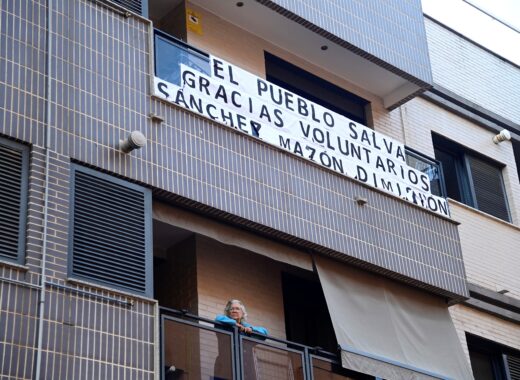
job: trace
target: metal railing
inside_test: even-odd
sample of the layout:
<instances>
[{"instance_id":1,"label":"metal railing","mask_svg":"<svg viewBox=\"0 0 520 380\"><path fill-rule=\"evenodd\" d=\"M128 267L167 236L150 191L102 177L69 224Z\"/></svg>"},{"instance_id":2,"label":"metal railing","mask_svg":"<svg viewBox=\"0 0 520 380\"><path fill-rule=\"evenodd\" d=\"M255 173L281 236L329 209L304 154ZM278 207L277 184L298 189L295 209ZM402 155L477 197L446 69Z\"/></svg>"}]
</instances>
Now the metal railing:
<instances>
[{"instance_id":1,"label":"metal railing","mask_svg":"<svg viewBox=\"0 0 520 380\"><path fill-rule=\"evenodd\" d=\"M441 163L437 160L429 157L411 148L407 147L405 148L406 160L406 164L428 175L430 181L431 193L438 196L447 197L443 172Z\"/></svg>"},{"instance_id":2,"label":"metal railing","mask_svg":"<svg viewBox=\"0 0 520 380\"><path fill-rule=\"evenodd\" d=\"M181 64L183 64L205 74L210 75L210 64L209 55L198 49L166 33L159 30L155 30L154 41L155 39L155 75L164 80L173 84L181 85Z\"/></svg>"},{"instance_id":3,"label":"metal railing","mask_svg":"<svg viewBox=\"0 0 520 380\"><path fill-rule=\"evenodd\" d=\"M240 333L237 328L174 309L161 308L161 348L162 380L206 379L211 380L282 380L363 379L372 377L358 376L342 368L337 359L337 355L297 343L258 334L245 335Z\"/></svg>"}]
</instances>

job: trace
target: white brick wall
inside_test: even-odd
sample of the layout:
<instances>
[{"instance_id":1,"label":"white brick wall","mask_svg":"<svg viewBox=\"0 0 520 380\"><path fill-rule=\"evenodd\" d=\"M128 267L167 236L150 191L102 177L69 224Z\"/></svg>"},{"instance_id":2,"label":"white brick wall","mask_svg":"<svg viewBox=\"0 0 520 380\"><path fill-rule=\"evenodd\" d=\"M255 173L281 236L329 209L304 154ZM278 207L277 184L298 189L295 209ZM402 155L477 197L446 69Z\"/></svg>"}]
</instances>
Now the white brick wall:
<instances>
[{"instance_id":1,"label":"white brick wall","mask_svg":"<svg viewBox=\"0 0 520 380\"><path fill-rule=\"evenodd\" d=\"M494 291L506 289L510 292L506 295L520 299L520 228L508 224L491 217L484 216L479 212L469 207L450 201L450 207L453 218L460 222L459 231L468 281L482 286Z\"/></svg>"},{"instance_id":2,"label":"white brick wall","mask_svg":"<svg viewBox=\"0 0 520 380\"><path fill-rule=\"evenodd\" d=\"M462 305L456 305L449 308L450 313L464 350L468 356L468 352L465 333L466 332L473 334L486 339L491 340L518 350L520 350L520 329L517 324L495 317L487 313Z\"/></svg>"},{"instance_id":3,"label":"white brick wall","mask_svg":"<svg viewBox=\"0 0 520 380\"><path fill-rule=\"evenodd\" d=\"M475 103L480 106L516 123L520 123L520 69L494 55L471 43L429 19L425 19L425 22L434 82Z\"/></svg>"}]
</instances>

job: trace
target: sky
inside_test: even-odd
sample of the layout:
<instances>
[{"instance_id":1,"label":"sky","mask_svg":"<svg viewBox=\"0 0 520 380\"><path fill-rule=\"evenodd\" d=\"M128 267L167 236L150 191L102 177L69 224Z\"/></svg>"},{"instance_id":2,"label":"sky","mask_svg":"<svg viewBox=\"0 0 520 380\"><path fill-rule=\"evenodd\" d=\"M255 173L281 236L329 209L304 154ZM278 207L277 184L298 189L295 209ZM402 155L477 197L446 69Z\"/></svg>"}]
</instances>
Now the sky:
<instances>
[{"instance_id":1,"label":"sky","mask_svg":"<svg viewBox=\"0 0 520 380\"><path fill-rule=\"evenodd\" d=\"M520 0L422 0L423 12L428 15L479 44L514 63L520 66Z\"/></svg>"}]
</instances>

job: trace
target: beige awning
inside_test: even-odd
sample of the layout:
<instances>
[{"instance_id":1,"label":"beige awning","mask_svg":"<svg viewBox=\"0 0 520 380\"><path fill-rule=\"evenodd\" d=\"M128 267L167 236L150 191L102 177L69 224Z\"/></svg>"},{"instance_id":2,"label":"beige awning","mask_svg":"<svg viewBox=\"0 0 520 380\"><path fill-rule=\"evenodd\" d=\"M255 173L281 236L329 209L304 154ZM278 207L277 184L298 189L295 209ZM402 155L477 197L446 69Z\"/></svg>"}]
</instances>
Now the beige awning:
<instances>
[{"instance_id":1,"label":"beige awning","mask_svg":"<svg viewBox=\"0 0 520 380\"><path fill-rule=\"evenodd\" d=\"M443 299L419 290L367 272L321 257L315 257L315 262L331 317L338 342L342 350L342 365L347 368L387 379L454 379L461 380L473 378L469 363L464 353L446 304Z\"/></svg>"},{"instance_id":2,"label":"beige awning","mask_svg":"<svg viewBox=\"0 0 520 380\"><path fill-rule=\"evenodd\" d=\"M234 246L268 257L272 259L311 271L313 270L312 259L310 255L305 253L246 231L226 225L172 206L157 202L153 203L153 219L202 235L206 236L227 245Z\"/></svg>"}]
</instances>

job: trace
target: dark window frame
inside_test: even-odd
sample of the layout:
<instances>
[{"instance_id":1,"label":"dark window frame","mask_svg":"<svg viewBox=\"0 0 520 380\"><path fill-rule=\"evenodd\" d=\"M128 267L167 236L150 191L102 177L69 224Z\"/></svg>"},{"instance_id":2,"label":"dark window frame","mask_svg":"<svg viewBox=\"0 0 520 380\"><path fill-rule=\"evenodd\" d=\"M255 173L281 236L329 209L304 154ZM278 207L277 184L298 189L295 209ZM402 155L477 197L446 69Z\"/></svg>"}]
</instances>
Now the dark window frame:
<instances>
[{"instance_id":1,"label":"dark window frame","mask_svg":"<svg viewBox=\"0 0 520 380\"><path fill-rule=\"evenodd\" d=\"M138 294L142 296L153 297L153 257L152 234L152 201L151 190L134 183L128 181L75 163L71 163L69 216L70 214L69 226L67 274L69 278L85 281L94 284L98 284L104 287L115 289L130 293ZM145 284L143 292L127 287L87 276L82 274L74 273L74 238L75 216L75 196L76 174L78 171L112 183L143 193L144 197L144 206L145 210L144 217L144 224L145 232L144 236L145 242Z\"/></svg>"},{"instance_id":2,"label":"dark window frame","mask_svg":"<svg viewBox=\"0 0 520 380\"><path fill-rule=\"evenodd\" d=\"M19 217L17 249L16 257L12 257L4 255L0 255L0 261L10 262L23 265L25 260L27 223L28 201L29 166L30 152L30 147L27 145L3 138L0 138L0 146L20 152L21 156L21 165L20 170L21 174L20 187L20 192Z\"/></svg>"},{"instance_id":3,"label":"dark window frame","mask_svg":"<svg viewBox=\"0 0 520 380\"><path fill-rule=\"evenodd\" d=\"M432 132L432 142L437 155L437 151L450 155L454 158L455 173L457 180L458 191L460 192L460 199L451 198L492 216L510 223L512 220L511 211L503 175L504 164L485 156L439 134ZM502 191L504 204L507 214L507 220L480 209L478 203L473 177L470 159L475 159L494 167L500 172L500 178L499 185ZM450 197L447 191L445 196ZM443 184L446 188L446 183ZM445 180L446 176L442 178Z\"/></svg>"},{"instance_id":4,"label":"dark window frame","mask_svg":"<svg viewBox=\"0 0 520 380\"><path fill-rule=\"evenodd\" d=\"M517 364L520 359L520 351L515 350L501 344L485 338L466 332L466 338L470 359L471 361L472 353L476 353L482 355L487 356L491 365L492 372L495 380L510 380L512 379L510 371L513 368L509 361L511 357Z\"/></svg>"}]
</instances>

